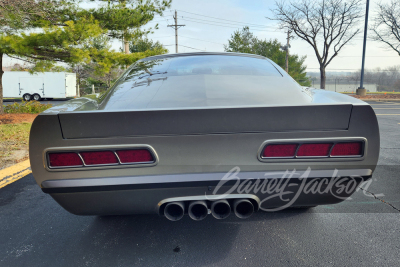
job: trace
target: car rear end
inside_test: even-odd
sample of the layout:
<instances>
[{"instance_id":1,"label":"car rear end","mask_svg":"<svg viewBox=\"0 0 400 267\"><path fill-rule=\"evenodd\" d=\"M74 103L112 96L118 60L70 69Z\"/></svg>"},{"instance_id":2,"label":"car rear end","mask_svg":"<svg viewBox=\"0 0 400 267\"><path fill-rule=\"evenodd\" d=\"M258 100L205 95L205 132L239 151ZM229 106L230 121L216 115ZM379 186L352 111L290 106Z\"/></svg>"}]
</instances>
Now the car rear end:
<instances>
[{"instance_id":1,"label":"car rear end","mask_svg":"<svg viewBox=\"0 0 400 267\"><path fill-rule=\"evenodd\" d=\"M339 169L339 175L368 179L375 167L379 152L379 134L375 114L369 105L325 105L327 106L279 107L267 108L163 111L159 116L155 115L161 111L124 112L66 113L39 115L32 126L30 145L30 157L33 174L39 185L61 205L70 212L83 215L108 214L158 213L161 205L178 198L204 199L205 195L212 197L227 193L236 183L236 179L227 180L215 193L216 187L228 172L238 166L241 172L236 175L242 182L247 179L288 179L283 174L288 170L298 172L297 178L310 167L311 172L308 178L335 178L334 171ZM292 206L320 205L340 202L344 198L337 198L329 192L325 194L300 196ZM258 203L278 192L241 192L237 190L230 195L247 195ZM282 206L283 202L279 197L262 203L265 209ZM355 152L335 152L335 147L359 145ZM279 146L291 145L300 155L291 152L279 151ZM311 148L299 150L307 144L314 144L315 148ZM339 118L325 119L332 114L341 114ZM323 146L322 152L314 151L319 146ZM301 184L301 180L292 177L294 182ZM72 160L67 157L68 153L75 155ZM56 154L61 154L57 162ZM327 144L329 151L325 152ZM271 146L276 150L271 152Z\"/></svg>"},{"instance_id":2,"label":"car rear end","mask_svg":"<svg viewBox=\"0 0 400 267\"><path fill-rule=\"evenodd\" d=\"M290 207L300 207L339 203L353 193L359 183L371 177L376 166L379 154L379 129L373 109L366 103L350 97L324 91L305 88L295 88L311 100L293 104L293 100L274 98L274 87L267 95L273 100L263 105L239 105L187 107L182 106L145 108L103 108L104 100L97 102L88 98L76 99L51 109L38 116L32 126L30 138L30 159L34 177L45 193L49 193L58 203L71 213L82 215L159 214L176 221L186 214L196 220L203 219L209 212L217 219L225 219L229 209L241 218L246 218L254 211L261 210L272 211ZM152 81L148 86L167 84L174 79ZM113 92L122 98L133 89ZM215 89L214 77L206 78L206 83L212 83Z\"/></svg>"}]
</instances>

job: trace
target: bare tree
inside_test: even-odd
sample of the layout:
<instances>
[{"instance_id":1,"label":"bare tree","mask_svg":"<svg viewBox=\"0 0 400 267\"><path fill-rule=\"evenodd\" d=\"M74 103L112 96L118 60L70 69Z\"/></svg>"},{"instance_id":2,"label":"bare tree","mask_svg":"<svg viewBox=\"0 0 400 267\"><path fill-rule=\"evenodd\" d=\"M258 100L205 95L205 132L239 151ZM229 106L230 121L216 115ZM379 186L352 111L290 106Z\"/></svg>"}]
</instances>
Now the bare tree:
<instances>
[{"instance_id":1,"label":"bare tree","mask_svg":"<svg viewBox=\"0 0 400 267\"><path fill-rule=\"evenodd\" d=\"M378 4L378 11L376 16L374 19L374 24L372 28L373 34L372 38L377 41L383 42L395 51L400 55L400 4L397 0L393 0L389 3L383 4L382 3Z\"/></svg>"},{"instance_id":2,"label":"bare tree","mask_svg":"<svg viewBox=\"0 0 400 267\"><path fill-rule=\"evenodd\" d=\"M382 91L386 91L399 90L398 86L400 83L400 65L398 66L393 66L382 69L381 68L369 69L365 69L364 75L364 79L366 83L376 84L378 86L378 90ZM360 81L361 75L361 70L352 73L346 78L350 81L356 83Z\"/></svg>"},{"instance_id":3,"label":"bare tree","mask_svg":"<svg viewBox=\"0 0 400 267\"><path fill-rule=\"evenodd\" d=\"M303 0L294 2L276 2L276 8L272 10L274 17L272 20L280 21L280 27L291 30L301 39L310 44L314 50L320 66L320 88L325 89L326 76L325 72L326 68L337 55L339 52L360 30L355 28L360 18L364 15L361 11L361 0Z\"/></svg>"}]
</instances>

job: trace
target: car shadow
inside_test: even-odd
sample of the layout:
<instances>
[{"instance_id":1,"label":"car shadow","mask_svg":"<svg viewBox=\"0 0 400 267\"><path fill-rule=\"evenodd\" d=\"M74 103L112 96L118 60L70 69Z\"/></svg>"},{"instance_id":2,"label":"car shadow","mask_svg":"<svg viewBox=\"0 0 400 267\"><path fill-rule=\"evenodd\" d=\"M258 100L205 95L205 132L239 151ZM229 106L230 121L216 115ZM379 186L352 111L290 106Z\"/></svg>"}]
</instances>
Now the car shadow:
<instances>
[{"instance_id":1,"label":"car shadow","mask_svg":"<svg viewBox=\"0 0 400 267\"><path fill-rule=\"evenodd\" d=\"M216 220L210 215L200 222L191 220L187 215L180 221L172 222L161 216L153 215L109 216L94 217L84 234L76 244L75 251L79 251L76 259L84 258L94 263L102 265L150 265L158 265L165 266L181 264L190 259L186 264L193 266L201 266L209 264L215 264L227 258L238 239L237 236L241 227L253 227L257 222L272 220L285 220L294 216L310 216L311 211L291 210L271 213L261 212L254 213L251 217L245 220L238 219L233 213L225 220Z\"/></svg>"}]
</instances>

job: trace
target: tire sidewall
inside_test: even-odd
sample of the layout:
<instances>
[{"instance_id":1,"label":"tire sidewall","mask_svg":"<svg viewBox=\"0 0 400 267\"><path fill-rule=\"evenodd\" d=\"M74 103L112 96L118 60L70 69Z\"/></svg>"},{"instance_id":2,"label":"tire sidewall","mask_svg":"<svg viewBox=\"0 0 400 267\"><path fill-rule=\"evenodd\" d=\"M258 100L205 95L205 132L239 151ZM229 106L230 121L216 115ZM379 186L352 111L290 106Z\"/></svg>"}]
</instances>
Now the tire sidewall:
<instances>
[{"instance_id":1,"label":"tire sidewall","mask_svg":"<svg viewBox=\"0 0 400 267\"><path fill-rule=\"evenodd\" d=\"M22 98L23 98L24 101L28 101L32 100L32 96L29 94L24 94ZM29 99L26 99L27 96L29 96Z\"/></svg>"},{"instance_id":2,"label":"tire sidewall","mask_svg":"<svg viewBox=\"0 0 400 267\"><path fill-rule=\"evenodd\" d=\"M39 101L41 100L41 98L39 94L34 94L31 98L32 100ZM38 99L35 99L36 98Z\"/></svg>"}]
</instances>

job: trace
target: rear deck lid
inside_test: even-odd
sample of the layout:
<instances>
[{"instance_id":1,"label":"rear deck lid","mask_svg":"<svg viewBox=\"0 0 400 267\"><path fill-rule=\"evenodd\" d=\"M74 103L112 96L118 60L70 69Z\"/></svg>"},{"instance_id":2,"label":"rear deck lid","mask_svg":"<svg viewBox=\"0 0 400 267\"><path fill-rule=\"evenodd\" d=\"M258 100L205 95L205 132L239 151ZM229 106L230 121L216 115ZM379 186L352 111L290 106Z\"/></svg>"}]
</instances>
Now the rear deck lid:
<instances>
[{"instance_id":1,"label":"rear deck lid","mask_svg":"<svg viewBox=\"0 0 400 267\"><path fill-rule=\"evenodd\" d=\"M62 112L58 114L64 138L70 139L79 138L96 138L122 136L176 135L201 134L236 133L267 132L294 131L314 131L347 130L349 123L352 108L352 104L343 104L339 105L321 105L262 107L224 108L176 109L164 110L111 111L98 110L89 112Z\"/></svg>"}]
</instances>

